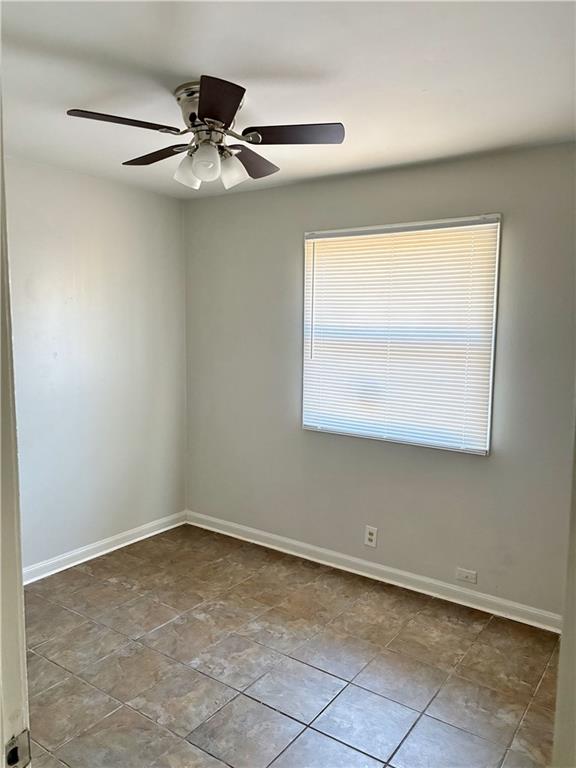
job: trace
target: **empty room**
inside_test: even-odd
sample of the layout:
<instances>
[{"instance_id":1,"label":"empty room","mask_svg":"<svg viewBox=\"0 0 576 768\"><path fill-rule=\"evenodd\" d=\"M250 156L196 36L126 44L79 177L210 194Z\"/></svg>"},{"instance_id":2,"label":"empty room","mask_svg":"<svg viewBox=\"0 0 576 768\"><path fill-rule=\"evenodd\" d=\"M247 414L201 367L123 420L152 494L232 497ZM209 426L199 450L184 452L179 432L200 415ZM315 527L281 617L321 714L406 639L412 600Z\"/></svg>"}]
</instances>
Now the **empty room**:
<instances>
[{"instance_id":1,"label":"empty room","mask_svg":"<svg viewBox=\"0 0 576 768\"><path fill-rule=\"evenodd\" d=\"M575 3L569 2L55 2L2 2L2 508L0 717L3 763L16 768L227 768L576 768L576 563L574 506L575 110Z\"/></svg>"}]
</instances>

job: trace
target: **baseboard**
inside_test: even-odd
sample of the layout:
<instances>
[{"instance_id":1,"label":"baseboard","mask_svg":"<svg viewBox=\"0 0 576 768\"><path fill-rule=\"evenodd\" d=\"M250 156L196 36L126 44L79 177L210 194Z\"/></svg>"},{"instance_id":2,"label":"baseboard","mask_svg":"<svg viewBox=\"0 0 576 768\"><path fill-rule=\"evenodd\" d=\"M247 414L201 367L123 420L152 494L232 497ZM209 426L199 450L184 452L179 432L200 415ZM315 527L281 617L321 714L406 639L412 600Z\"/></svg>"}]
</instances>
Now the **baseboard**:
<instances>
[{"instance_id":1,"label":"baseboard","mask_svg":"<svg viewBox=\"0 0 576 768\"><path fill-rule=\"evenodd\" d=\"M340 569L410 589L552 631L560 632L562 621L561 615L438 580L347 555L268 532L194 512L188 511L186 515L187 522L197 526L261 545Z\"/></svg>"},{"instance_id":2,"label":"baseboard","mask_svg":"<svg viewBox=\"0 0 576 768\"><path fill-rule=\"evenodd\" d=\"M102 555L114 550L182 524L187 522L188 515L186 511L155 520L143 525L91 544L24 568L23 573L24 584L28 584L65 569Z\"/></svg>"},{"instance_id":3,"label":"baseboard","mask_svg":"<svg viewBox=\"0 0 576 768\"><path fill-rule=\"evenodd\" d=\"M561 615L557 614L427 577L358 558L282 536L210 516L188 511L179 513L156 520L130 530L24 568L23 575L24 583L28 584L50 575L187 522L191 524L337 568L410 589L556 632L560 632L562 621Z\"/></svg>"}]
</instances>

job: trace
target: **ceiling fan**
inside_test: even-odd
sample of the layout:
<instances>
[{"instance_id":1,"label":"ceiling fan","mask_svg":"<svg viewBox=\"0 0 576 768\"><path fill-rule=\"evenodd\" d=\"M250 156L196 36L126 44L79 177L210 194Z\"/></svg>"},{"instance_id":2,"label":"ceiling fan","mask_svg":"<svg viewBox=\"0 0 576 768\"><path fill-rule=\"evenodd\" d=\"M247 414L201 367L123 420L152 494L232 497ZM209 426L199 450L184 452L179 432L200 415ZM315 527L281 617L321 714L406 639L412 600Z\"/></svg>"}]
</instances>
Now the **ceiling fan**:
<instances>
[{"instance_id":1,"label":"ceiling fan","mask_svg":"<svg viewBox=\"0 0 576 768\"><path fill-rule=\"evenodd\" d=\"M67 110L68 115L148 129L174 135L192 134L189 144L175 144L122 163L131 166L148 165L181 153L186 153L174 176L175 180L194 189L199 189L202 182L211 182L220 178L226 190L250 178L259 179L277 172L280 168L246 146L225 143L229 137L250 144L338 144L343 142L345 133L342 123L312 124L246 127L240 134L233 130L235 118L243 103L245 88L217 77L202 75L199 80L182 84L173 92L181 109L186 128L181 130L175 127L96 112L77 109Z\"/></svg>"}]
</instances>

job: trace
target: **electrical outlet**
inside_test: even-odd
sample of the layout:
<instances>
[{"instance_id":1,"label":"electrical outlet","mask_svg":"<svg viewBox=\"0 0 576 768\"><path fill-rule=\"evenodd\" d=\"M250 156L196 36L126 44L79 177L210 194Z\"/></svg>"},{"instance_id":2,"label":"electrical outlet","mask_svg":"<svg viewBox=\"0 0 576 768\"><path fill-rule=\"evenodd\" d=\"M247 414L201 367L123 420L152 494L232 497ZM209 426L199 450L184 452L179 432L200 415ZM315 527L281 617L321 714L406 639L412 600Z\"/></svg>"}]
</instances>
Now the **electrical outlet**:
<instances>
[{"instance_id":1,"label":"electrical outlet","mask_svg":"<svg viewBox=\"0 0 576 768\"><path fill-rule=\"evenodd\" d=\"M475 584L477 583L477 571L458 567L456 569L456 579L462 581Z\"/></svg>"},{"instance_id":2,"label":"electrical outlet","mask_svg":"<svg viewBox=\"0 0 576 768\"><path fill-rule=\"evenodd\" d=\"M377 527L365 525L365 531L364 542L365 546L373 547L377 547L377 534L378 530Z\"/></svg>"}]
</instances>

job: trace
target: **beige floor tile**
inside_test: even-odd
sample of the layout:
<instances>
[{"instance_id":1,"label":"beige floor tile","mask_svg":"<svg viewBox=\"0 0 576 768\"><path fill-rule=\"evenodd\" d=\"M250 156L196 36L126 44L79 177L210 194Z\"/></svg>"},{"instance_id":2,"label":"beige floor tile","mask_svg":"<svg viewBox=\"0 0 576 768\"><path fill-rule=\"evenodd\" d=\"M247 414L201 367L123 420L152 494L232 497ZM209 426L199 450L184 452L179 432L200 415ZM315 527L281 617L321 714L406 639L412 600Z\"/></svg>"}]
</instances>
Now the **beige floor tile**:
<instances>
[{"instance_id":1,"label":"beige floor tile","mask_svg":"<svg viewBox=\"0 0 576 768\"><path fill-rule=\"evenodd\" d=\"M221 591L231 589L244 581L254 575L256 569L247 565L233 561L228 558L224 558L221 560L210 563L207 563L201 574L198 574L199 579L204 582L214 585L214 588Z\"/></svg>"},{"instance_id":2,"label":"beige floor tile","mask_svg":"<svg viewBox=\"0 0 576 768\"><path fill-rule=\"evenodd\" d=\"M247 595L242 595L236 592L236 587L229 589L224 589L219 582L211 581L204 581L198 578L193 581L195 591L202 595L205 601L215 599L219 599L223 597L230 598L231 596L246 597L250 597ZM262 606L264 609L268 606ZM240 587L241 585L245 582L241 582Z\"/></svg>"},{"instance_id":3,"label":"beige floor tile","mask_svg":"<svg viewBox=\"0 0 576 768\"><path fill-rule=\"evenodd\" d=\"M539 652L535 655L529 655L513 653L485 643L477 642L469 648L458 667L459 675L475 682L503 691L533 692L543 673L546 663L545 656Z\"/></svg>"},{"instance_id":4,"label":"beige floor tile","mask_svg":"<svg viewBox=\"0 0 576 768\"><path fill-rule=\"evenodd\" d=\"M310 723L338 694L347 685L344 681L293 659L285 658L246 689L245 694L289 716L306 723Z\"/></svg>"},{"instance_id":5,"label":"beige floor tile","mask_svg":"<svg viewBox=\"0 0 576 768\"><path fill-rule=\"evenodd\" d=\"M495 646L506 652L530 656L541 652L548 659L552 653L557 642L558 636L551 632L507 619L494 616L478 638L480 642Z\"/></svg>"},{"instance_id":6,"label":"beige floor tile","mask_svg":"<svg viewBox=\"0 0 576 768\"><path fill-rule=\"evenodd\" d=\"M190 611L190 615L197 617L213 626L231 631L255 618L265 612L267 608L260 603L249 598L244 598L230 592L221 595L217 598L204 602Z\"/></svg>"},{"instance_id":7,"label":"beige floor tile","mask_svg":"<svg viewBox=\"0 0 576 768\"><path fill-rule=\"evenodd\" d=\"M31 740L31 755L32 759L41 757L49 753L39 744L32 739Z\"/></svg>"},{"instance_id":8,"label":"beige floor tile","mask_svg":"<svg viewBox=\"0 0 576 768\"><path fill-rule=\"evenodd\" d=\"M312 666L347 680L351 680L383 649L379 646L352 635L327 628L292 652L291 656Z\"/></svg>"},{"instance_id":9,"label":"beige floor tile","mask_svg":"<svg viewBox=\"0 0 576 768\"><path fill-rule=\"evenodd\" d=\"M283 653L290 653L304 642L319 633L325 627L324 623L302 617L285 610L274 608L267 611L238 630L238 633Z\"/></svg>"},{"instance_id":10,"label":"beige floor tile","mask_svg":"<svg viewBox=\"0 0 576 768\"><path fill-rule=\"evenodd\" d=\"M27 594L25 601L25 613L27 645L32 648L56 636L64 633L84 623L87 618L32 594Z\"/></svg>"},{"instance_id":11,"label":"beige floor tile","mask_svg":"<svg viewBox=\"0 0 576 768\"><path fill-rule=\"evenodd\" d=\"M504 752L503 747L431 718L424 716L416 725L390 761L390 768L498 768Z\"/></svg>"},{"instance_id":12,"label":"beige floor tile","mask_svg":"<svg viewBox=\"0 0 576 768\"><path fill-rule=\"evenodd\" d=\"M207 580L206 577L210 569L217 568L218 564L222 564L230 562L226 557L222 556L212 559L197 559L197 553L186 547L185 548L176 550L168 566L164 568L164 572L168 574L175 574L179 578L186 578L193 582L197 580Z\"/></svg>"},{"instance_id":13,"label":"beige floor tile","mask_svg":"<svg viewBox=\"0 0 576 768\"><path fill-rule=\"evenodd\" d=\"M33 696L38 694L56 684L62 682L70 677L69 673L57 665L30 651L27 651L27 670L28 688L29 696Z\"/></svg>"},{"instance_id":14,"label":"beige floor tile","mask_svg":"<svg viewBox=\"0 0 576 768\"><path fill-rule=\"evenodd\" d=\"M287 610L302 617L325 622L332 620L353 603L352 599L332 592L325 583L313 582L296 589L277 605L280 609Z\"/></svg>"},{"instance_id":15,"label":"beige floor tile","mask_svg":"<svg viewBox=\"0 0 576 768\"><path fill-rule=\"evenodd\" d=\"M356 600L365 596L375 589L377 584L374 580L355 574L329 568L327 568L317 576L312 583L317 587L324 589L327 594L343 598Z\"/></svg>"},{"instance_id":16,"label":"beige floor tile","mask_svg":"<svg viewBox=\"0 0 576 768\"><path fill-rule=\"evenodd\" d=\"M233 594L255 600L262 603L268 607L276 606L285 599L290 594L298 589L298 585L285 583L284 581L275 577L259 573L244 581L233 589Z\"/></svg>"},{"instance_id":17,"label":"beige floor tile","mask_svg":"<svg viewBox=\"0 0 576 768\"><path fill-rule=\"evenodd\" d=\"M58 747L118 708L120 703L78 679L71 678L31 698L30 705L31 732L34 740L47 749L53 751Z\"/></svg>"},{"instance_id":18,"label":"beige floor tile","mask_svg":"<svg viewBox=\"0 0 576 768\"><path fill-rule=\"evenodd\" d=\"M406 589L385 583L377 582L374 588L359 598L357 605L363 607L368 610L372 609L373 613L390 619L394 618L406 621L421 611L432 601L431 597Z\"/></svg>"},{"instance_id":19,"label":"beige floor tile","mask_svg":"<svg viewBox=\"0 0 576 768\"><path fill-rule=\"evenodd\" d=\"M313 723L313 728L335 738L384 762L390 757L418 718L417 712L366 690L351 685L345 689Z\"/></svg>"},{"instance_id":20,"label":"beige floor tile","mask_svg":"<svg viewBox=\"0 0 576 768\"><path fill-rule=\"evenodd\" d=\"M65 764L58 760L50 754L46 753L45 755L34 760L33 768L66 768Z\"/></svg>"},{"instance_id":21,"label":"beige floor tile","mask_svg":"<svg viewBox=\"0 0 576 768\"><path fill-rule=\"evenodd\" d=\"M373 587L373 583L367 586L363 577L332 571L326 571L312 581L297 588L287 596L279 603L279 607L288 609L300 615L326 621L333 619L348 608L363 594L368 594Z\"/></svg>"},{"instance_id":22,"label":"beige floor tile","mask_svg":"<svg viewBox=\"0 0 576 768\"><path fill-rule=\"evenodd\" d=\"M86 588L96 583L95 579L77 568L75 567L60 572L35 582L26 587L26 591L37 596L50 601L60 603L80 588Z\"/></svg>"},{"instance_id":23,"label":"beige floor tile","mask_svg":"<svg viewBox=\"0 0 576 768\"><path fill-rule=\"evenodd\" d=\"M235 545L228 540L227 537L214 534L209 532L208 534L195 541L189 542L186 547L186 552L193 556L191 559L195 562L208 562L225 557L235 550Z\"/></svg>"},{"instance_id":24,"label":"beige floor tile","mask_svg":"<svg viewBox=\"0 0 576 768\"><path fill-rule=\"evenodd\" d=\"M235 690L194 670L177 666L171 671L165 674L162 680L129 701L128 704L156 722L183 737L193 730L237 695Z\"/></svg>"},{"instance_id":25,"label":"beige floor tile","mask_svg":"<svg viewBox=\"0 0 576 768\"><path fill-rule=\"evenodd\" d=\"M529 694L521 694L514 692L496 691L453 675L446 683L427 710L428 715L497 743L509 744L529 702Z\"/></svg>"},{"instance_id":26,"label":"beige floor tile","mask_svg":"<svg viewBox=\"0 0 576 768\"><path fill-rule=\"evenodd\" d=\"M178 743L161 756L158 760L154 762L154 768L228 768L225 764L184 740L178 740Z\"/></svg>"},{"instance_id":27,"label":"beige floor tile","mask_svg":"<svg viewBox=\"0 0 576 768\"><path fill-rule=\"evenodd\" d=\"M555 665L546 666L558 639L550 633L387 584L377 582L185 524L28 586L26 591L29 644L39 652L29 653L31 701L38 727L63 733L67 742L58 755L36 757L35 762L60 760L75 768L127 768L263 768L276 758L273 768L382 768L383 760L398 768L439 768L439 760L473 758L464 768L496 768L506 746L492 740L510 738L527 699L547 670L503 768L534 768L545 763L555 688ZM405 736L451 670L458 663L457 675L439 692L426 716ZM108 714L121 705L117 699L139 705L145 717L127 709ZM308 722L319 713L315 723L292 743L304 727L293 718ZM73 670L94 687L70 677L61 665ZM192 730L190 744L181 738ZM46 652L57 664L39 655Z\"/></svg>"},{"instance_id":28,"label":"beige floor tile","mask_svg":"<svg viewBox=\"0 0 576 768\"><path fill-rule=\"evenodd\" d=\"M325 566L293 556L287 555L283 555L283 557L262 567L258 574L265 578L270 577L287 586L303 586L312 582L317 578L330 570Z\"/></svg>"},{"instance_id":29,"label":"beige floor tile","mask_svg":"<svg viewBox=\"0 0 576 768\"><path fill-rule=\"evenodd\" d=\"M271 768L382 768L382 763L330 738L308 728L273 762Z\"/></svg>"},{"instance_id":30,"label":"beige floor tile","mask_svg":"<svg viewBox=\"0 0 576 768\"><path fill-rule=\"evenodd\" d=\"M554 720L554 714L552 710L540 707L532 703L526 713L512 743L512 749L527 756L537 763L548 765L552 755Z\"/></svg>"},{"instance_id":31,"label":"beige floor tile","mask_svg":"<svg viewBox=\"0 0 576 768\"><path fill-rule=\"evenodd\" d=\"M53 756L37 743L31 740L31 745L30 754L32 761L33 768L52 768L59 768L64 765L53 757Z\"/></svg>"},{"instance_id":32,"label":"beige floor tile","mask_svg":"<svg viewBox=\"0 0 576 768\"><path fill-rule=\"evenodd\" d=\"M124 646L128 641L125 636L107 627L90 621L38 646L36 650L39 654L72 672L77 673L89 664L102 658Z\"/></svg>"},{"instance_id":33,"label":"beige floor tile","mask_svg":"<svg viewBox=\"0 0 576 768\"><path fill-rule=\"evenodd\" d=\"M179 613L186 612L203 602L206 598L206 593L200 593L196 582L185 577L176 579L168 577L151 579L151 585L145 588L145 594L153 599L162 603L172 608Z\"/></svg>"},{"instance_id":34,"label":"beige floor tile","mask_svg":"<svg viewBox=\"0 0 576 768\"><path fill-rule=\"evenodd\" d=\"M210 532L205 529L194 525L184 523L168 530L158 534L158 538L170 540L177 544L188 542L195 541L207 536Z\"/></svg>"},{"instance_id":35,"label":"beige floor tile","mask_svg":"<svg viewBox=\"0 0 576 768\"><path fill-rule=\"evenodd\" d=\"M537 706L544 707L555 711L556 704L557 682L557 675L558 673L556 664L549 664L536 691L534 704Z\"/></svg>"},{"instance_id":36,"label":"beige floor tile","mask_svg":"<svg viewBox=\"0 0 576 768\"><path fill-rule=\"evenodd\" d=\"M136 557L145 561L159 561L164 564L168 561L177 548L177 542L171 539L157 535L139 541L122 549L126 554Z\"/></svg>"},{"instance_id":37,"label":"beige floor tile","mask_svg":"<svg viewBox=\"0 0 576 768\"><path fill-rule=\"evenodd\" d=\"M544 764L536 762L524 753L518 752L514 750L508 750L501 768L544 768Z\"/></svg>"},{"instance_id":38,"label":"beige floor tile","mask_svg":"<svg viewBox=\"0 0 576 768\"><path fill-rule=\"evenodd\" d=\"M373 605L357 601L348 609L339 615L329 623L328 628L355 636L378 645L383 646L394 638L402 628L406 621L394 614L390 614L383 610L376 609Z\"/></svg>"},{"instance_id":39,"label":"beige floor tile","mask_svg":"<svg viewBox=\"0 0 576 768\"><path fill-rule=\"evenodd\" d=\"M166 564L159 561L149 561L137 560L136 564L129 567L109 579L110 582L132 589L137 593L142 593L142 585L150 583L150 581L159 577L166 572ZM136 558L131 559L136 561Z\"/></svg>"},{"instance_id":40,"label":"beige floor tile","mask_svg":"<svg viewBox=\"0 0 576 768\"><path fill-rule=\"evenodd\" d=\"M170 749L177 745L177 739L173 734L140 715L124 707L97 723L66 744L55 755L61 758L69 768L156 768L160 757Z\"/></svg>"},{"instance_id":41,"label":"beige floor tile","mask_svg":"<svg viewBox=\"0 0 576 768\"><path fill-rule=\"evenodd\" d=\"M141 568L143 561L126 553L124 549L120 549L81 564L77 568L85 573L101 580L118 579L129 574L137 569Z\"/></svg>"},{"instance_id":42,"label":"beige floor tile","mask_svg":"<svg viewBox=\"0 0 576 768\"><path fill-rule=\"evenodd\" d=\"M146 595L147 590L153 588L157 585L172 584L183 577L180 568L181 561L177 549L171 555L170 561L162 563L158 562L154 563L141 560L138 569L133 572L128 572L125 577L129 582L132 577L136 591ZM115 583L112 579L110 583Z\"/></svg>"},{"instance_id":43,"label":"beige floor tile","mask_svg":"<svg viewBox=\"0 0 576 768\"><path fill-rule=\"evenodd\" d=\"M476 637L486 626L491 618L490 614L465 606L438 599L432 599L422 610L420 616L426 617L430 620L455 631L460 631L472 637Z\"/></svg>"},{"instance_id":44,"label":"beige floor tile","mask_svg":"<svg viewBox=\"0 0 576 768\"><path fill-rule=\"evenodd\" d=\"M231 634L221 641L209 647L198 656L189 662L191 666L208 675L241 691L277 664L284 658L281 654L249 639L235 634Z\"/></svg>"},{"instance_id":45,"label":"beige floor tile","mask_svg":"<svg viewBox=\"0 0 576 768\"><path fill-rule=\"evenodd\" d=\"M187 740L234 768L266 768L276 756L285 749L298 734L303 730L304 726L291 719L240 694L239 696L191 733Z\"/></svg>"},{"instance_id":46,"label":"beige floor tile","mask_svg":"<svg viewBox=\"0 0 576 768\"><path fill-rule=\"evenodd\" d=\"M94 619L104 611L113 609L133 599L138 596L133 589L89 577L92 583L90 585L81 587L62 599L61 604L70 609Z\"/></svg>"},{"instance_id":47,"label":"beige floor tile","mask_svg":"<svg viewBox=\"0 0 576 768\"><path fill-rule=\"evenodd\" d=\"M473 640L464 633L452 629L431 621L426 617L419 615L409 621L388 645L389 649L401 652L440 668L449 670L459 663L471 645Z\"/></svg>"},{"instance_id":48,"label":"beige floor tile","mask_svg":"<svg viewBox=\"0 0 576 768\"><path fill-rule=\"evenodd\" d=\"M113 697L125 702L162 680L175 666L176 662L157 652L137 642L131 642L119 650L96 662L88 665L79 674L85 681L106 692Z\"/></svg>"},{"instance_id":49,"label":"beige floor tile","mask_svg":"<svg viewBox=\"0 0 576 768\"><path fill-rule=\"evenodd\" d=\"M281 553L252 543L238 541L238 545L233 551L228 554L228 559L256 568L261 568L266 565L282 560L285 556Z\"/></svg>"},{"instance_id":50,"label":"beige floor tile","mask_svg":"<svg viewBox=\"0 0 576 768\"><path fill-rule=\"evenodd\" d=\"M385 650L367 665L354 680L354 684L391 699L397 702L421 711L427 706L446 679L446 672L396 652Z\"/></svg>"},{"instance_id":51,"label":"beige floor tile","mask_svg":"<svg viewBox=\"0 0 576 768\"><path fill-rule=\"evenodd\" d=\"M98 621L133 639L137 639L143 635L167 623L178 616L178 612L146 596L142 596L134 599L118 607L101 613L97 616Z\"/></svg>"},{"instance_id":52,"label":"beige floor tile","mask_svg":"<svg viewBox=\"0 0 576 768\"><path fill-rule=\"evenodd\" d=\"M208 647L221 640L229 634L228 629L223 629L216 624L200 619L188 613L183 615L154 631L142 637L141 642L165 655L184 663L190 663L202 652Z\"/></svg>"}]
</instances>

